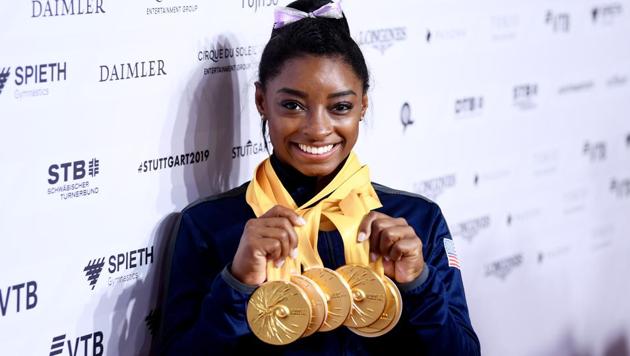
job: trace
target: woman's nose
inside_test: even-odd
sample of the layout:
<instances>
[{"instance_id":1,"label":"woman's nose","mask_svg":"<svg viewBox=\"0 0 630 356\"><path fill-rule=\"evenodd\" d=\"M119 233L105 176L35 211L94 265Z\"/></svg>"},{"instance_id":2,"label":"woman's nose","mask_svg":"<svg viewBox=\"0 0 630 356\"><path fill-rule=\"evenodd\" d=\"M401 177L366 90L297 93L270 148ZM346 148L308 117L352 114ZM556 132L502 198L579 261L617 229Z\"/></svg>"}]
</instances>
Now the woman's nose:
<instances>
[{"instance_id":1,"label":"woman's nose","mask_svg":"<svg viewBox=\"0 0 630 356\"><path fill-rule=\"evenodd\" d=\"M325 109L317 109L309 112L306 118L303 130L304 134L310 138L314 140L319 140L324 138L332 133L333 128L332 124L331 119Z\"/></svg>"}]
</instances>

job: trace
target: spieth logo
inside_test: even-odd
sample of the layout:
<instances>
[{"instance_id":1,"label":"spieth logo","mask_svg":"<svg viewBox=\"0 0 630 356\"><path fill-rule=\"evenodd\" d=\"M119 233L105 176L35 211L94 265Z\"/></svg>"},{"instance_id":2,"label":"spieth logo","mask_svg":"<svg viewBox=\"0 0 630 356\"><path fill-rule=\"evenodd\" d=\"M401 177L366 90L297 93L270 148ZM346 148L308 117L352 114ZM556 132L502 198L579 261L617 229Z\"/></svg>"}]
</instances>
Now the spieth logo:
<instances>
[{"instance_id":1,"label":"spieth logo","mask_svg":"<svg viewBox=\"0 0 630 356\"><path fill-rule=\"evenodd\" d=\"M259 153L265 152L264 142L252 143L252 141L248 140L245 146L236 146L232 148L232 159L240 158L251 155L255 155Z\"/></svg>"},{"instance_id":2,"label":"spieth logo","mask_svg":"<svg viewBox=\"0 0 630 356\"><path fill-rule=\"evenodd\" d=\"M552 28L553 32L558 33L564 33L569 32L570 28L570 15L567 13L555 13L550 10L545 14L545 24Z\"/></svg>"},{"instance_id":3,"label":"spieth logo","mask_svg":"<svg viewBox=\"0 0 630 356\"><path fill-rule=\"evenodd\" d=\"M1 95L3 88L4 90L4 86L8 79L10 74L10 67L8 68L2 68L2 70L0 72L0 93Z\"/></svg>"},{"instance_id":4,"label":"spieth logo","mask_svg":"<svg viewBox=\"0 0 630 356\"><path fill-rule=\"evenodd\" d=\"M109 256L107 272L111 275L116 274L140 267L149 265L153 263L153 246L130 251ZM91 289L94 290L105 264L105 257L90 260L83 270ZM108 286L111 286L140 278L139 272L132 272L122 275L108 278Z\"/></svg>"},{"instance_id":5,"label":"spieth logo","mask_svg":"<svg viewBox=\"0 0 630 356\"><path fill-rule=\"evenodd\" d=\"M365 45L369 45L383 53L396 42L404 41L407 38L406 27L398 27L396 28L392 28L364 31L360 32L357 43L362 46Z\"/></svg>"},{"instance_id":6,"label":"spieth logo","mask_svg":"<svg viewBox=\"0 0 630 356\"><path fill-rule=\"evenodd\" d=\"M490 216L485 216L460 223L458 224L453 236L464 238L470 242L473 238L477 236L480 231L486 229L491 225Z\"/></svg>"},{"instance_id":7,"label":"spieth logo","mask_svg":"<svg viewBox=\"0 0 630 356\"><path fill-rule=\"evenodd\" d=\"M35 97L49 94L49 89L45 86L55 82L64 81L67 79L67 66L66 62L58 62L56 63L49 63L20 66L16 67L13 73L15 78L14 83L18 88L14 93L15 98ZM11 67L4 67L0 73L0 94L11 74ZM20 90L19 88L33 86L38 85L37 89Z\"/></svg>"},{"instance_id":8,"label":"spieth logo","mask_svg":"<svg viewBox=\"0 0 630 356\"><path fill-rule=\"evenodd\" d=\"M535 104L534 100L538 93L538 84L524 84L513 87L513 105L522 110L527 110L535 108Z\"/></svg>"},{"instance_id":9,"label":"spieth logo","mask_svg":"<svg viewBox=\"0 0 630 356\"><path fill-rule=\"evenodd\" d=\"M627 178L623 179L612 179L611 182L610 186L610 190L613 194L619 198L625 198L630 197L630 178Z\"/></svg>"},{"instance_id":10,"label":"spieth logo","mask_svg":"<svg viewBox=\"0 0 630 356\"><path fill-rule=\"evenodd\" d=\"M410 104L406 101L402 106L400 116L400 120L403 126L403 133L405 132L408 126L414 124L414 120L411 117L411 113Z\"/></svg>"},{"instance_id":11,"label":"spieth logo","mask_svg":"<svg viewBox=\"0 0 630 356\"><path fill-rule=\"evenodd\" d=\"M0 308L1 316L4 317L9 310L13 310L13 308L8 308L14 304L15 306L15 314L25 310L30 310L36 307L38 302L37 289L38 286L36 281L29 281L9 286L5 289L0 289Z\"/></svg>"},{"instance_id":12,"label":"spieth logo","mask_svg":"<svg viewBox=\"0 0 630 356\"><path fill-rule=\"evenodd\" d=\"M49 356L62 355L79 356L101 356L104 354L103 335L103 331L97 331L72 339L65 334L53 337L51 346Z\"/></svg>"},{"instance_id":13,"label":"spieth logo","mask_svg":"<svg viewBox=\"0 0 630 356\"><path fill-rule=\"evenodd\" d=\"M246 8L253 9L255 13L259 8L261 9L263 8L277 6L278 4L278 0L241 0L243 10L244 9Z\"/></svg>"},{"instance_id":14,"label":"spieth logo","mask_svg":"<svg viewBox=\"0 0 630 356\"><path fill-rule=\"evenodd\" d=\"M419 194L425 196L430 199L433 200L442 194L446 189L454 187L456 183L456 179L454 174L444 176L424 181L414 183L413 188L414 191Z\"/></svg>"},{"instance_id":15,"label":"spieth logo","mask_svg":"<svg viewBox=\"0 0 630 356\"><path fill-rule=\"evenodd\" d=\"M480 96L481 97L469 97L457 99L454 106L455 118L463 118L470 117L478 115L482 112L484 104L484 98Z\"/></svg>"},{"instance_id":16,"label":"spieth logo","mask_svg":"<svg viewBox=\"0 0 630 356\"><path fill-rule=\"evenodd\" d=\"M90 186L90 180L85 180L89 177L93 178L100 173L100 160L93 158L87 162L83 160L50 165L48 171L49 175L48 184L54 186L47 189L49 195L59 194L62 200L81 197L99 193L99 186Z\"/></svg>"},{"instance_id":17,"label":"spieth logo","mask_svg":"<svg viewBox=\"0 0 630 356\"><path fill-rule=\"evenodd\" d=\"M618 3L614 3L612 4L595 7L591 10L591 14L592 22L595 24L610 25L614 23L615 19L622 15L623 9L622 4Z\"/></svg>"},{"instance_id":18,"label":"spieth logo","mask_svg":"<svg viewBox=\"0 0 630 356\"><path fill-rule=\"evenodd\" d=\"M99 82L113 81L134 79L167 75L164 69L165 65L164 60L148 60L150 61L132 62L128 63L114 64L110 66L106 65L100 65L100 77Z\"/></svg>"},{"instance_id":19,"label":"spieth logo","mask_svg":"<svg viewBox=\"0 0 630 356\"><path fill-rule=\"evenodd\" d=\"M32 18L41 17L50 17L76 15L97 14L105 13L103 6L103 0L32 0Z\"/></svg>"},{"instance_id":20,"label":"spieth logo","mask_svg":"<svg viewBox=\"0 0 630 356\"><path fill-rule=\"evenodd\" d=\"M487 277L491 276L495 276L501 280L505 280L506 278L513 270L522 265L523 261L523 257L522 254L516 254L516 255L493 262L485 266L485 274Z\"/></svg>"},{"instance_id":21,"label":"spieth logo","mask_svg":"<svg viewBox=\"0 0 630 356\"><path fill-rule=\"evenodd\" d=\"M600 162L605 160L607 155L607 147L606 142L602 141L600 142L593 142L595 143L585 142L583 149L583 155L587 157L591 162Z\"/></svg>"}]
</instances>

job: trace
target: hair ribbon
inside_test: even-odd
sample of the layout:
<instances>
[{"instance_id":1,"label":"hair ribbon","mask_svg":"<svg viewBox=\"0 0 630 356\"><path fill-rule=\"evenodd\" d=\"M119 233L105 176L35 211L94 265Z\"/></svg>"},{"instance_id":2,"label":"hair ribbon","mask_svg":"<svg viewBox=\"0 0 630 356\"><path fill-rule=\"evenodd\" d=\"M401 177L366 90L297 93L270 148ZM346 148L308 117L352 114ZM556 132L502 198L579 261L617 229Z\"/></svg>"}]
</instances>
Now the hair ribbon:
<instances>
[{"instance_id":1,"label":"hair ribbon","mask_svg":"<svg viewBox=\"0 0 630 356\"><path fill-rule=\"evenodd\" d=\"M335 1L324 5L321 7L311 12L305 12L289 7L277 7L274 12L274 29L278 29L305 18L326 18L339 19L343 18L342 10L340 5L340 1Z\"/></svg>"}]
</instances>

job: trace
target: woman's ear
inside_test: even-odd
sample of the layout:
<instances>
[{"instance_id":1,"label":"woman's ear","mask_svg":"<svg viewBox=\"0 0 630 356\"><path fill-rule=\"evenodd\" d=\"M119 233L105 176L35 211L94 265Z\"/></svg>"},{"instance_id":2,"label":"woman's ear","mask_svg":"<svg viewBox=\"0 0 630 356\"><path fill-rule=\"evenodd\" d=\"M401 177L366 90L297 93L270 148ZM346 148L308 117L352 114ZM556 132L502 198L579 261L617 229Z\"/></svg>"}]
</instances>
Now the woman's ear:
<instances>
[{"instance_id":1,"label":"woman's ear","mask_svg":"<svg viewBox=\"0 0 630 356\"><path fill-rule=\"evenodd\" d=\"M255 82L255 103L258 111L261 116L261 117L265 116L265 107L264 94L264 90L261 82L256 81L258 82Z\"/></svg>"},{"instance_id":2,"label":"woman's ear","mask_svg":"<svg viewBox=\"0 0 630 356\"><path fill-rule=\"evenodd\" d=\"M364 93L362 99L361 118L362 120L365 115L366 114L369 102L367 93Z\"/></svg>"}]
</instances>

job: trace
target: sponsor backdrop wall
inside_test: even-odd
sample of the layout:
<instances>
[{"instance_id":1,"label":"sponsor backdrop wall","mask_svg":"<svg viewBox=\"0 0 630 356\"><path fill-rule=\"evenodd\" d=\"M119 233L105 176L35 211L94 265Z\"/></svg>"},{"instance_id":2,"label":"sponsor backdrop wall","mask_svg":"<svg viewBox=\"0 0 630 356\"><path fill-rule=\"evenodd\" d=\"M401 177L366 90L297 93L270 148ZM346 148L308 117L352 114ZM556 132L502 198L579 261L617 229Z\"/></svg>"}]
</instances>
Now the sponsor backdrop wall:
<instances>
[{"instance_id":1,"label":"sponsor backdrop wall","mask_svg":"<svg viewBox=\"0 0 630 356\"><path fill-rule=\"evenodd\" d=\"M374 181L428 196L442 206L459 253L471 316L486 355L630 355L630 340L630 5L630 1L411 1L347 1L343 3L354 37L364 51L372 76L370 107L356 150L363 162L370 164ZM28 0L0 2L0 190L0 349L3 355L128 355L149 353L160 314L159 305L167 241L177 212L196 199L220 192L249 180L256 164L266 157L253 95L259 57L272 28L273 8L287 3L276 0L203 1L199 0Z\"/></svg>"}]
</instances>

